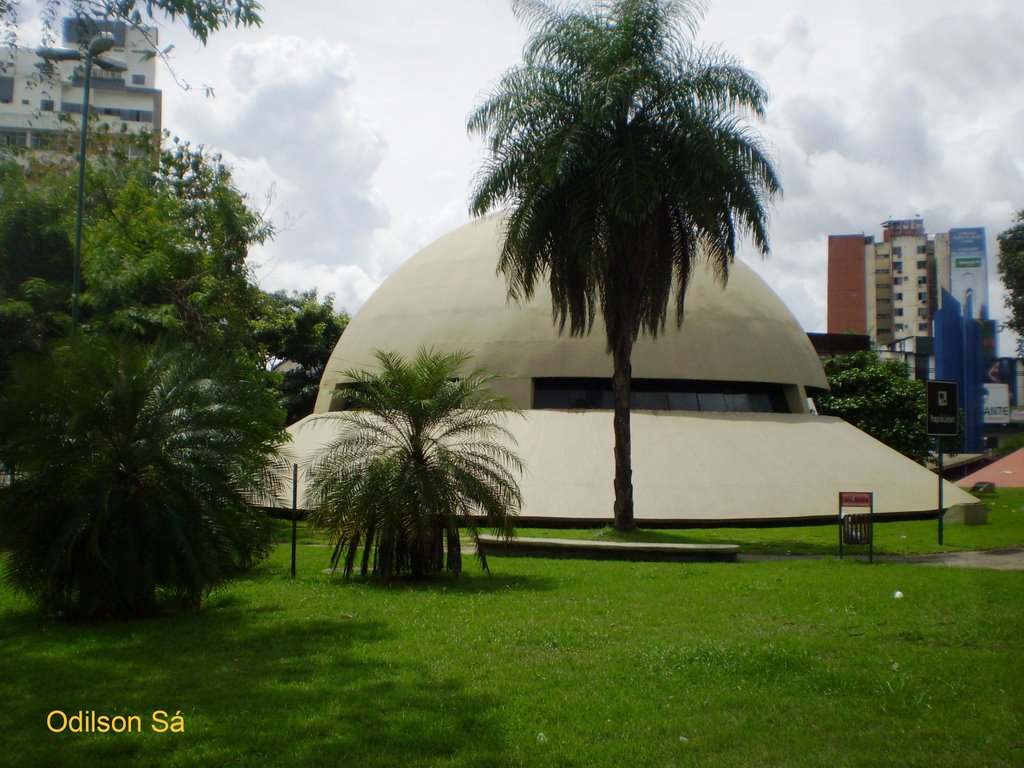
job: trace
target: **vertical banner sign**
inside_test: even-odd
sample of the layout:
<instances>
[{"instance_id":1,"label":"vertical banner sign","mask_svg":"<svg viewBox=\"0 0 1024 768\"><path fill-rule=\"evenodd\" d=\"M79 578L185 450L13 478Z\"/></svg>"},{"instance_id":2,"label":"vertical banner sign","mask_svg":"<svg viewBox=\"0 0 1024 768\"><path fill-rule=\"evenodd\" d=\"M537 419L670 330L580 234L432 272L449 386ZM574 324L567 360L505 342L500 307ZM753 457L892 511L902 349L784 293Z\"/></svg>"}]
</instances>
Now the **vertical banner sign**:
<instances>
[{"instance_id":1,"label":"vertical banner sign","mask_svg":"<svg viewBox=\"0 0 1024 768\"><path fill-rule=\"evenodd\" d=\"M842 559L844 545L860 545L867 544L869 548L869 562L873 563L873 492L839 492L839 555Z\"/></svg>"},{"instance_id":2,"label":"vertical banner sign","mask_svg":"<svg viewBox=\"0 0 1024 768\"><path fill-rule=\"evenodd\" d=\"M943 490L942 486L943 456L940 437L956 437L959 430L959 415L957 382L941 381L927 381L926 386L927 412L927 435L936 437L936 446L938 457L938 499L937 512L939 545L943 545Z\"/></svg>"},{"instance_id":3,"label":"vertical banner sign","mask_svg":"<svg viewBox=\"0 0 1024 768\"><path fill-rule=\"evenodd\" d=\"M988 297L987 263L984 228L952 228L950 232L950 272L951 284L950 291L963 308L964 314L972 319L987 319Z\"/></svg>"}]
</instances>

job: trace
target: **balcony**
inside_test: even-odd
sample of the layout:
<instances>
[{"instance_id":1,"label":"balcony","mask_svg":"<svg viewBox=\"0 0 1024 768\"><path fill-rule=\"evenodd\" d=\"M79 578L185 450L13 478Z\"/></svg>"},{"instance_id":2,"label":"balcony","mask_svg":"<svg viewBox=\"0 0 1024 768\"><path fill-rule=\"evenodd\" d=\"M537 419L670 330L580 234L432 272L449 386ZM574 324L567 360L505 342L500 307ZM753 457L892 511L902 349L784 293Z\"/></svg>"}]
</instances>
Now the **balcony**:
<instances>
[{"instance_id":1,"label":"balcony","mask_svg":"<svg viewBox=\"0 0 1024 768\"><path fill-rule=\"evenodd\" d=\"M98 67L94 67L91 76L91 88L99 90L124 90L126 86L124 77L124 73L107 71ZM71 78L71 85L75 87L84 87L85 83L84 68L81 66L77 66L74 71Z\"/></svg>"}]
</instances>

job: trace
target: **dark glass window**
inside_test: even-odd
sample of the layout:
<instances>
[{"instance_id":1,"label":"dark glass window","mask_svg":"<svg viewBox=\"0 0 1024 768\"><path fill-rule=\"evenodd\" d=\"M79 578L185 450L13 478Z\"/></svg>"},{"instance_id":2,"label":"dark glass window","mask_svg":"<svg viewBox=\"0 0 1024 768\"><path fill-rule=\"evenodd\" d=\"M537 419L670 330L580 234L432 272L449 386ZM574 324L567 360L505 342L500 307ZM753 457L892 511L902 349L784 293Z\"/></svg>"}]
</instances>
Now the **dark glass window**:
<instances>
[{"instance_id":1,"label":"dark glass window","mask_svg":"<svg viewBox=\"0 0 1024 768\"><path fill-rule=\"evenodd\" d=\"M137 110L123 109L111 107L94 107L90 105L90 113L97 114L97 113L118 118L125 121L148 122L153 122L153 112L145 110ZM71 102L62 102L61 107L61 111L73 114L80 114L82 109L82 104Z\"/></svg>"},{"instance_id":2,"label":"dark glass window","mask_svg":"<svg viewBox=\"0 0 1024 768\"><path fill-rule=\"evenodd\" d=\"M0 146L11 146L24 147L27 145L28 137L27 131L21 130L0 130Z\"/></svg>"},{"instance_id":3,"label":"dark glass window","mask_svg":"<svg viewBox=\"0 0 1024 768\"><path fill-rule=\"evenodd\" d=\"M914 362L915 378L919 380L929 380L929 359L927 355L919 354L915 356ZM923 330L927 330L927 324L924 324Z\"/></svg>"},{"instance_id":4,"label":"dark glass window","mask_svg":"<svg viewBox=\"0 0 1024 768\"><path fill-rule=\"evenodd\" d=\"M648 379L633 379L631 387L631 408L638 410L729 412L790 412L782 385L765 383ZM534 378L533 409L558 409L609 410L615 407L610 378L559 378Z\"/></svg>"},{"instance_id":5,"label":"dark glass window","mask_svg":"<svg viewBox=\"0 0 1024 768\"><path fill-rule=\"evenodd\" d=\"M700 410L698 399L698 395L694 392L668 392L668 400L669 410L682 410L693 411Z\"/></svg>"}]
</instances>

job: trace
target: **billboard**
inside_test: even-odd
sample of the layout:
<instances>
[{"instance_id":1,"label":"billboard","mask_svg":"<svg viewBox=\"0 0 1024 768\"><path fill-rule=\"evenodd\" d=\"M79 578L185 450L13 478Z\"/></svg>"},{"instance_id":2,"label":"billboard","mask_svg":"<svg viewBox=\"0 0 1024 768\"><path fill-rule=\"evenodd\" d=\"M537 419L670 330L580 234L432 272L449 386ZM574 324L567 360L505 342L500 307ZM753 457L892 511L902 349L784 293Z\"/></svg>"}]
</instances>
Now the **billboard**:
<instances>
[{"instance_id":1,"label":"billboard","mask_svg":"<svg viewBox=\"0 0 1024 768\"><path fill-rule=\"evenodd\" d=\"M1017 359L1006 356L983 361L984 373L983 384L1004 384L1008 386L1010 405L1015 406L1024 404L1017 402Z\"/></svg>"},{"instance_id":2,"label":"billboard","mask_svg":"<svg viewBox=\"0 0 1024 768\"><path fill-rule=\"evenodd\" d=\"M1008 384L985 383L983 387L984 407L984 424L1008 424L1011 420L1011 410Z\"/></svg>"},{"instance_id":3,"label":"billboard","mask_svg":"<svg viewBox=\"0 0 1024 768\"><path fill-rule=\"evenodd\" d=\"M965 317L976 319L987 319L988 309L988 278L984 228L954 228L949 231L950 253L950 280L951 292L963 308Z\"/></svg>"}]
</instances>

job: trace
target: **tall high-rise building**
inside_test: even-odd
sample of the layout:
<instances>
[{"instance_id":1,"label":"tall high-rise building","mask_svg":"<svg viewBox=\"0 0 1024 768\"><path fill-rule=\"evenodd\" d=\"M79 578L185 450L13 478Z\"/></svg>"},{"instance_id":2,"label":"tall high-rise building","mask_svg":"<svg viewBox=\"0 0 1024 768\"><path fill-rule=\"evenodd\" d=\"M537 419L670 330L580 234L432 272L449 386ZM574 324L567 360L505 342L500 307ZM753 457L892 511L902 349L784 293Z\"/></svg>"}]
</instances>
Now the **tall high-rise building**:
<instances>
[{"instance_id":1,"label":"tall high-rise building","mask_svg":"<svg viewBox=\"0 0 1024 768\"><path fill-rule=\"evenodd\" d=\"M984 228L958 228L929 238L921 218L883 221L883 240L861 234L829 236L828 246L828 332L866 334L885 357L904 360L915 378L958 381L959 405L965 416L965 450L982 450L987 410L1009 412L1017 403L1014 381L1004 381L1001 372L1006 365L996 357L995 324L988 319L988 286ZM994 412L991 424L1002 418Z\"/></svg>"},{"instance_id":2,"label":"tall high-rise building","mask_svg":"<svg viewBox=\"0 0 1024 768\"><path fill-rule=\"evenodd\" d=\"M82 113L84 69L81 61L44 62L34 51L8 47L0 49L0 148L70 149L77 153L77 143L73 140ZM162 94L155 86L156 60L153 54L158 32L154 29L139 30L119 21L69 18L62 23L62 46L76 50L98 33L108 33L114 38L114 47L104 56L127 65L126 72L113 72L94 66L91 75L90 113L97 116L93 131L116 135L146 131L158 133L162 128L161 116Z\"/></svg>"},{"instance_id":3,"label":"tall high-rise building","mask_svg":"<svg viewBox=\"0 0 1024 768\"><path fill-rule=\"evenodd\" d=\"M831 235L828 241L828 307L827 330L830 334L851 332L870 336L878 346L888 346L903 339L932 335L931 322L942 303L943 290L953 295L965 310L969 302L973 319L987 318L987 267L983 228L953 229L930 238L921 218L883 221L883 236L880 242L865 234Z\"/></svg>"}]
</instances>

